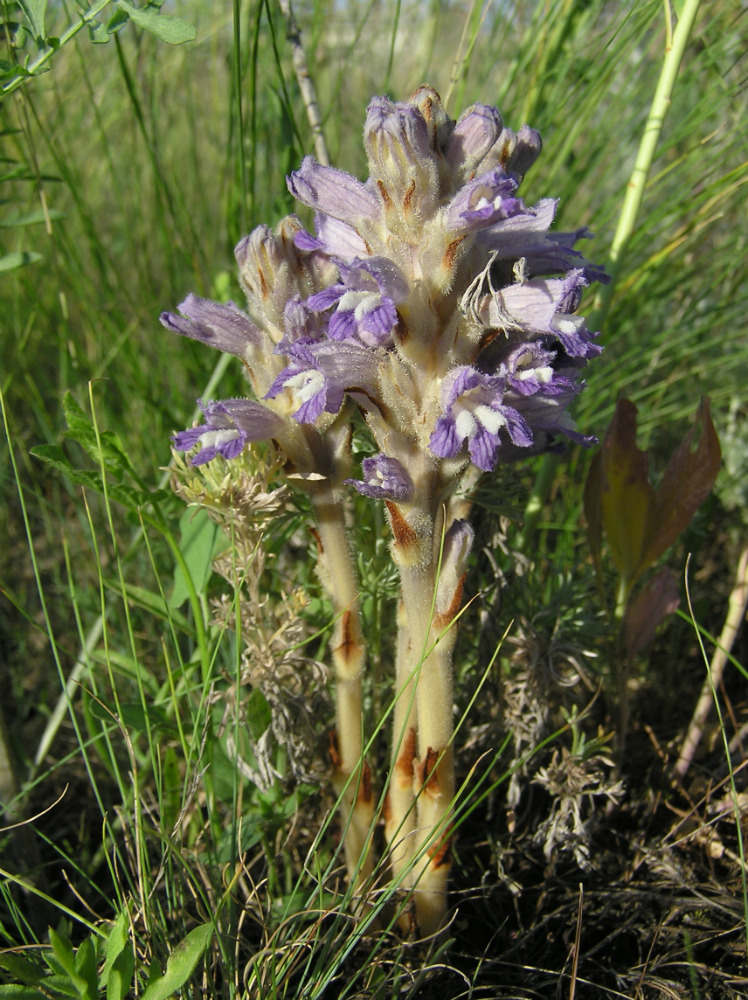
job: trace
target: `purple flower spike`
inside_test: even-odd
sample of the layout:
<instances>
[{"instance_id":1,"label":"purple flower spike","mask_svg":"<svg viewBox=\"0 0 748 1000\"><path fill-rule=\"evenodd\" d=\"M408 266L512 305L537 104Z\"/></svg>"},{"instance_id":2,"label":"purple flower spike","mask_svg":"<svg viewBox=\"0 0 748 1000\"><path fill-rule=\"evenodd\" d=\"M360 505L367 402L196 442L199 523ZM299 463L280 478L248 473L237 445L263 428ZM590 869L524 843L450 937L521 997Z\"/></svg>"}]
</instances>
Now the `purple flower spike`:
<instances>
[{"instance_id":1,"label":"purple flower spike","mask_svg":"<svg viewBox=\"0 0 748 1000\"><path fill-rule=\"evenodd\" d=\"M316 210L355 227L357 223L364 219L374 220L380 215L380 204L377 196L351 175L337 169L321 165L311 156L306 156L302 162L301 167L287 178L288 189L296 199Z\"/></svg>"},{"instance_id":2,"label":"purple flower spike","mask_svg":"<svg viewBox=\"0 0 748 1000\"><path fill-rule=\"evenodd\" d=\"M379 360L375 353L358 344L350 342L338 344L328 340L316 343L297 343L285 350L292 364L282 371L272 384L265 398L275 398L285 390L290 390L296 410L291 415L301 423L312 423L324 412L337 413L342 406L345 392L350 389L359 389L373 394Z\"/></svg>"},{"instance_id":3,"label":"purple flower spike","mask_svg":"<svg viewBox=\"0 0 748 1000\"><path fill-rule=\"evenodd\" d=\"M245 357L247 348L260 346L264 337L247 315L238 309L232 304L224 305L190 294L178 307L180 314L165 312L161 314L160 321L166 328L181 335L197 340L221 351L241 358Z\"/></svg>"},{"instance_id":4,"label":"purple flower spike","mask_svg":"<svg viewBox=\"0 0 748 1000\"><path fill-rule=\"evenodd\" d=\"M364 482L348 478L345 483L351 485L360 493L374 499L381 499L407 503L412 499L414 491L414 485L408 472L399 461L383 454L365 459L362 464Z\"/></svg>"},{"instance_id":5,"label":"purple flower spike","mask_svg":"<svg viewBox=\"0 0 748 1000\"><path fill-rule=\"evenodd\" d=\"M514 407L505 405L503 401L505 383L503 378L485 374L469 366L461 366L446 376L442 386L442 403L446 412L437 421L429 443L432 452L439 457L455 457L466 441L471 459L478 468L488 472L494 467L501 442L500 433L504 428L513 444L527 448L533 444L533 435L526 421Z\"/></svg>"},{"instance_id":6,"label":"purple flower spike","mask_svg":"<svg viewBox=\"0 0 748 1000\"><path fill-rule=\"evenodd\" d=\"M224 401L197 402L206 419L206 424L177 433L172 439L175 449L187 452L199 443L202 449L191 459L191 465L200 465L213 459L219 455L228 460L235 458L240 454L247 442L268 439L277 434L283 427L283 419L260 403L244 399L232 399Z\"/></svg>"}]
</instances>

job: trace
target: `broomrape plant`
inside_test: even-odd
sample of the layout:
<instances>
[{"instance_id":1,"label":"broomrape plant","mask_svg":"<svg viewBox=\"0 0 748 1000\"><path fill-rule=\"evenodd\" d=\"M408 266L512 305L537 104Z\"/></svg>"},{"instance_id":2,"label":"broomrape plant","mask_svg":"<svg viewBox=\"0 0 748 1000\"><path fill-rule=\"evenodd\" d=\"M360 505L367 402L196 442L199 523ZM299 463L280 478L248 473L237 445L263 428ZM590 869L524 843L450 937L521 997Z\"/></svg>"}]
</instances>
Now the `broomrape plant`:
<instances>
[{"instance_id":1,"label":"broomrape plant","mask_svg":"<svg viewBox=\"0 0 748 1000\"><path fill-rule=\"evenodd\" d=\"M363 750L362 681L366 652L346 517L352 489L386 506L400 582L390 785L385 804L385 832L392 880L410 892L420 933L433 934L445 920L451 809L454 794L452 657L466 566L473 538L463 491L503 462L561 447L565 438L587 446L595 440L576 431L567 408L583 386L580 371L600 350L577 309L584 287L606 276L573 247L590 232L551 233L557 202L550 197L528 207L517 194L522 178L541 152L540 134L525 125L516 133L504 127L498 109L477 103L453 121L433 88L424 85L404 104L377 96L369 105L363 134L370 174L366 182L307 157L287 181L291 194L315 212L315 236L290 215L273 230L261 225L237 245L236 256L248 311L189 295L176 312L161 315L164 327L242 359L254 398L200 403L206 422L174 436L175 448L193 452L192 465L237 458L252 441L271 440L283 455L285 476L309 495L316 517L320 573L336 613L330 652L336 681L335 785L340 797L348 873L363 893L373 871L374 792ZM379 452L363 462L359 478L352 468L352 417L360 410Z\"/></svg>"}]
</instances>

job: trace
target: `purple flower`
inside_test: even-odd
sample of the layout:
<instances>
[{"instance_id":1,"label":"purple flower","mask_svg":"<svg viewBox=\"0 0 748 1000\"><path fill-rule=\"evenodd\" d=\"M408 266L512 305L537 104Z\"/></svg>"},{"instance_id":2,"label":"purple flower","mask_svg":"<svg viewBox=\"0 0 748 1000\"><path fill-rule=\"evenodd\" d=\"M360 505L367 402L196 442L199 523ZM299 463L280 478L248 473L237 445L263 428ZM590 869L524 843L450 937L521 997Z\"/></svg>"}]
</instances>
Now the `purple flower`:
<instances>
[{"instance_id":1,"label":"purple flower","mask_svg":"<svg viewBox=\"0 0 748 1000\"><path fill-rule=\"evenodd\" d=\"M522 344L511 352L502 362L499 373L505 378L506 389L522 397L527 397L539 394L554 397L564 394L574 384L568 375L558 371L554 366L557 360L557 352L544 348L541 341Z\"/></svg>"},{"instance_id":2,"label":"purple flower","mask_svg":"<svg viewBox=\"0 0 748 1000\"><path fill-rule=\"evenodd\" d=\"M186 452L199 443L202 449L191 459L191 464L199 465L211 460L219 455L228 460L235 458L240 454L247 442L268 439L279 433L283 428L283 419L260 403L245 399L232 399L224 401L197 402L206 419L206 424L177 433L172 439L175 449Z\"/></svg>"},{"instance_id":3,"label":"purple flower","mask_svg":"<svg viewBox=\"0 0 748 1000\"><path fill-rule=\"evenodd\" d=\"M181 335L197 340L223 352L244 358L248 347L258 347L262 343L263 335L246 314L237 309L233 304L224 305L190 294L178 307L180 315L170 312L161 313L160 321L166 328Z\"/></svg>"},{"instance_id":4,"label":"purple flower","mask_svg":"<svg viewBox=\"0 0 748 1000\"><path fill-rule=\"evenodd\" d=\"M302 162L301 167L287 178L288 190L299 201L318 211L350 225L354 228L363 220L375 220L380 214L380 203L378 197L353 176L337 169L321 165L311 156L306 156Z\"/></svg>"},{"instance_id":5,"label":"purple flower","mask_svg":"<svg viewBox=\"0 0 748 1000\"><path fill-rule=\"evenodd\" d=\"M466 181L472 178L486 156L498 140L502 130L502 120L498 109L483 104L475 104L461 115L449 139L445 152L445 157L451 169L461 180Z\"/></svg>"},{"instance_id":6,"label":"purple flower","mask_svg":"<svg viewBox=\"0 0 748 1000\"><path fill-rule=\"evenodd\" d=\"M542 148L542 140L539 132L524 124L516 134L509 129L504 129L496 145L500 151L501 163L506 170L521 180L540 155Z\"/></svg>"},{"instance_id":7,"label":"purple flower","mask_svg":"<svg viewBox=\"0 0 748 1000\"><path fill-rule=\"evenodd\" d=\"M414 491L414 485L408 472L399 461L383 454L364 459L362 465L364 481L349 479L345 480L346 484L352 485L361 494L376 499L383 499L407 503L412 499Z\"/></svg>"},{"instance_id":8,"label":"purple flower","mask_svg":"<svg viewBox=\"0 0 748 1000\"><path fill-rule=\"evenodd\" d=\"M487 329L501 330L508 335L518 331L532 340L541 335L551 335L558 340L568 356L585 360L599 354L602 348L595 344L583 318L570 315L577 306L583 289L589 283L582 269L573 269L560 278L535 278L516 282L498 289L494 288L491 279L492 259L481 276L473 282L463 299L462 308Z\"/></svg>"},{"instance_id":9,"label":"purple flower","mask_svg":"<svg viewBox=\"0 0 748 1000\"><path fill-rule=\"evenodd\" d=\"M446 219L448 227L455 232L462 232L474 231L491 226L500 221L524 211L522 200L514 197L518 184L516 179L508 175L500 166L466 183L460 189L446 208Z\"/></svg>"},{"instance_id":10,"label":"purple flower","mask_svg":"<svg viewBox=\"0 0 748 1000\"><path fill-rule=\"evenodd\" d=\"M365 345L373 347L390 343L392 333L398 322L396 303L404 300L408 290L407 285L398 268L388 260L382 258L372 259L350 266L340 265L342 281L327 288L309 298L305 304L313 310L322 311L335 307L328 326L328 336L335 341L358 339Z\"/></svg>"},{"instance_id":11,"label":"purple flower","mask_svg":"<svg viewBox=\"0 0 748 1000\"><path fill-rule=\"evenodd\" d=\"M321 339L325 334L325 324L314 309L309 308L308 304L298 296L293 296L286 304L284 310L284 337L278 345L276 353L285 352L294 344L300 342L310 343Z\"/></svg>"},{"instance_id":12,"label":"purple flower","mask_svg":"<svg viewBox=\"0 0 748 1000\"><path fill-rule=\"evenodd\" d=\"M500 431L505 430L513 444L528 448L533 442L532 430L517 409L504 403L505 379L500 376L485 374L469 366L461 366L449 373L443 380L441 400L445 412L437 421L429 443L432 452L439 457L455 457L467 441L469 454L475 465L484 471L489 471L494 467L501 442Z\"/></svg>"},{"instance_id":13,"label":"purple flower","mask_svg":"<svg viewBox=\"0 0 748 1000\"><path fill-rule=\"evenodd\" d=\"M541 450L559 450L554 446L553 438L560 435L584 447L590 447L598 443L596 436L585 435L576 430L575 424L568 411L568 407L572 400L583 387L583 383L567 383L557 395L539 393L516 404L522 415L532 427L538 438L536 445L541 436L550 435L550 440L546 442Z\"/></svg>"},{"instance_id":14,"label":"purple flower","mask_svg":"<svg viewBox=\"0 0 748 1000\"><path fill-rule=\"evenodd\" d=\"M295 245L300 249L310 251L321 251L334 258L350 261L356 258L367 256L370 252L364 240L351 225L323 214L317 213L315 217L315 229L317 236L313 237L303 229L294 238Z\"/></svg>"},{"instance_id":15,"label":"purple flower","mask_svg":"<svg viewBox=\"0 0 748 1000\"><path fill-rule=\"evenodd\" d=\"M422 220L437 210L439 199L439 173L429 125L421 108L411 102L395 103L383 96L370 101L364 128L364 139L371 176L376 183L383 200L386 211L394 217Z\"/></svg>"},{"instance_id":16,"label":"purple flower","mask_svg":"<svg viewBox=\"0 0 748 1000\"><path fill-rule=\"evenodd\" d=\"M312 423L324 412L337 413L342 406L345 392L352 389L373 393L379 360L375 353L354 342L337 343L330 341L299 342L290 346L285 352L292 362L275 380L264 398L275 398L285 390L289 390L295 409L292 416L301 423Z\"/></svg>"}]
</instances>

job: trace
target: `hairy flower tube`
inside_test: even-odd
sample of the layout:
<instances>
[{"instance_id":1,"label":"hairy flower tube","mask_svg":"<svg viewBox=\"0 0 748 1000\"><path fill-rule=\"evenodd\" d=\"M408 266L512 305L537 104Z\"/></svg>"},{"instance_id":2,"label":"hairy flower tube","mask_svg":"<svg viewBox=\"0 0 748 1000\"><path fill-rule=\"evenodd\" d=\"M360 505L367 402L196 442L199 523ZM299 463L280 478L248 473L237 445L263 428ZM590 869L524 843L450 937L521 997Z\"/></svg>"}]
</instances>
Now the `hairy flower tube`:
<instances>
[{"instance_id":1,"label":"hairy flower tube","mask_svg":"<svg viewBox=\"0 0 748 1000\"><path fill-rule=\"evenodd\" d=\"M555 199L526 205L519 193L523 176L542 152L539 134L527 126L511 132L496 109L476 103L453 121L433 88L424 85L405 103L374 97L368 109L363 134L370 176L364 181L307 157L287 181L292 195L315 213L313 234L291 215L273 230L261 225L238 245L236 255L248 311L188 296L178 311L160 317L165 327L242 359L253 398L203 404L206 424L175 435L175 447L195 451L193 464L221 455L229 460L251 441L274 440L296 485L309 493L317 516L321 577L329 591L337 619L331 650L336 679L336 720L333 753L349 875L363 894L373 867L373 778L363 757L362 677L366 647L361 628L357 585L347 531L346 508L355 492L385 504L392 534L391 553L400 575L391 766L385 801L385 831L391 879L408 892L419 931L432 934L444 923L454 791L452 649L473 532L454 496L467 475L490 474L498 464L558 447L566 440L586 445L594 441L576 430L567 408L582 388L581 371L600 350L577 309L585 286L606 276L575 247L589 231L554 232ZM352 467L350 426L356 408L367 422L376 454L364 460L360 475Z\"/></svg>"}]
</instances>

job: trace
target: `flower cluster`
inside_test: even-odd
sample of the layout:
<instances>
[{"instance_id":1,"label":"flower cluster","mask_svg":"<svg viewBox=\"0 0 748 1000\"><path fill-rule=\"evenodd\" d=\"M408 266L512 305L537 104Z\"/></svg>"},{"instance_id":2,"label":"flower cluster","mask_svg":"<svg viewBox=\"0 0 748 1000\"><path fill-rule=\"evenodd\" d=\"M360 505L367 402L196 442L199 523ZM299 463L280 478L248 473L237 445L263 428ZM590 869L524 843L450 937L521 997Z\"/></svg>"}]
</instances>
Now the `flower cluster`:
<instances>
[{"instance_id":1,"label":"flower cluster","mask_svg":"<svg viewBox=\"0 0 748 1000\"><path fill-rule=\"evenodd\" d=\"M437 479L437 492L449 494L469 461L485 472L506 459L547 449L565 437L584 444L592 441L575 431L567 408L581 388L580 369L600 350L576 309L584 286L604 276L573 247L588 232L552 233L556 202L550 198L528 207L517 194L523 175L541 152L540 136L526 125L517 134L504 127L497 109L474 104L456 122L448 117L435 90L424 85L404 104L377 97L369 105L364 132L370 175L366 182L307 157L287 181L293 195L316 212L313 236L291 215L273 231L260 225L235 249L248 312L189 295L176 313L162 314L165 327L243 359L256 398L204 404L205 424L175 436L177 449L199 447L192 462L235 457L247 442L274 438L301 474L317 472L341 482L345 471L324 439L349 402L364 411L380 452L352 485L368 496L404 502L412 488L408 471L415 453L425 457Z\"/></svg>"},{"instance_id":2,"label":"flower cluster","mask_svg":"<svg viewBox=\"0 0 748 1000\"><path fill-rule=\"evenodd\" d=\"M292 215L271 230L261 225L235 248L247 312L189 295L176 312L161 315L165 327L242 359L254 397L201 404L206 423L176 435L174 443L199 466L219 456L232 463L251 441L274 440L286 471L309 496L315 513L320 577L333 603L334 623L330 647L336 682L336 726L330 742L348 872L364 898L374 870L370 849L375 818L374 777L364 756L363 675L366 653L359 603L359 586L349 544L346 505L354 491L385 502L392 535L391 553L400 575L390 773L384 811L390 869L396 885L411 895L417 927L428 935L444 924L454 794L452 656L472 531L456 492L466 473L490 472L498 463L559 446L565 440L592 443L575 429L567 408L582 387L580 372L600 349L577 310L584 287L605 277L574 246L588 231L551 232L557 204L552 198L527 207L518 193L523 176L541 152L540 137L533 129L507 130L496 108L475 104L454 122L431 87L422 87L404 104L376 97L369 106L363 135L370 173L366 182L307 157L287 181L292 194L315 213L313 235ZM352 467L351 418L355 408L364 415L376 447L356 479Z\"/></svg>"}]
</instances>

